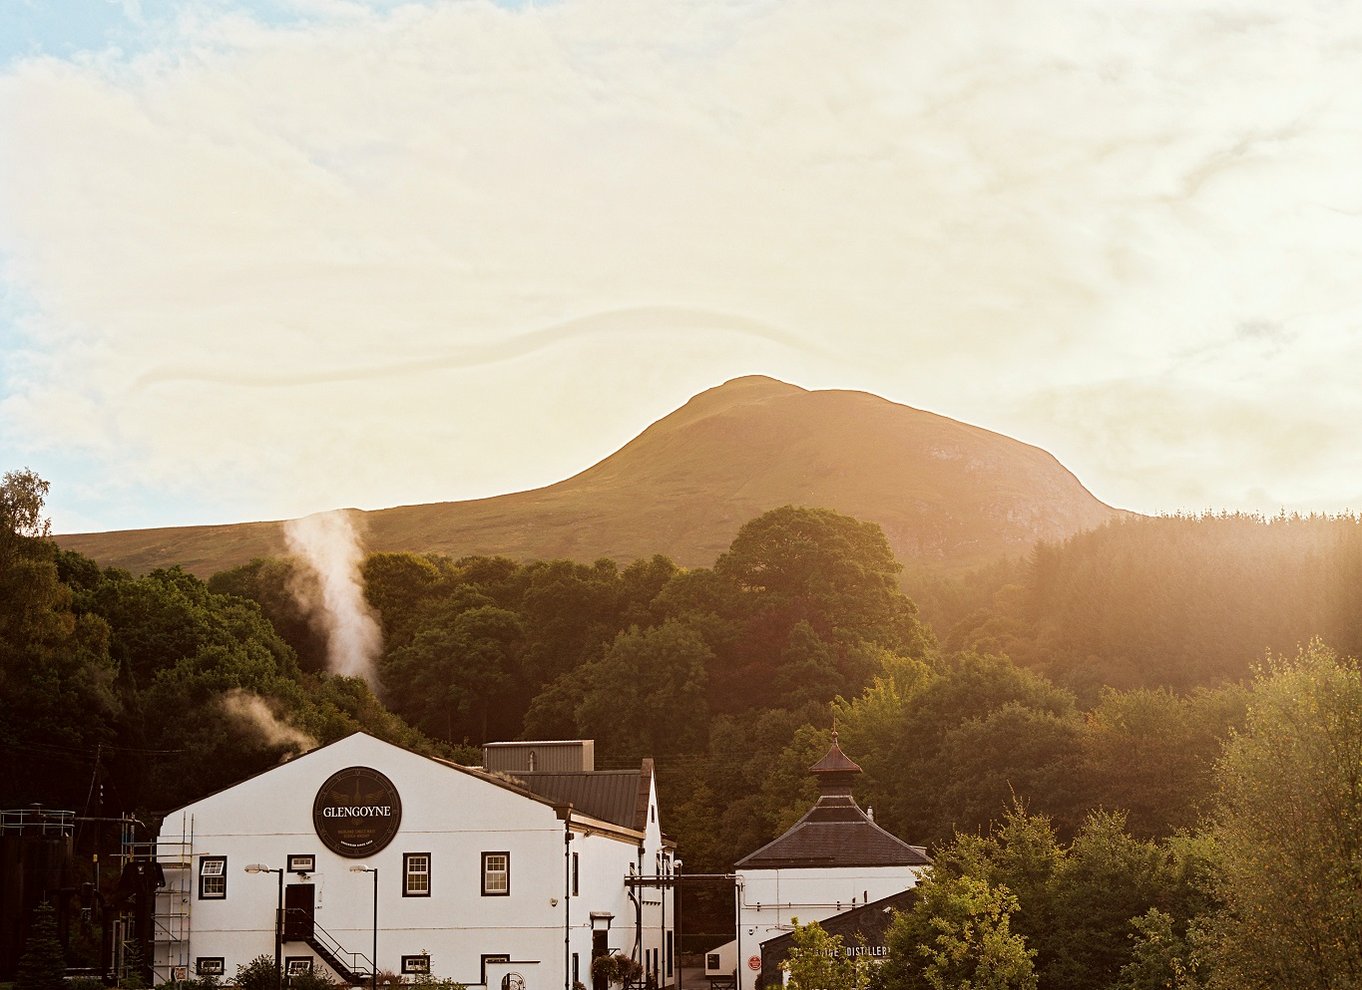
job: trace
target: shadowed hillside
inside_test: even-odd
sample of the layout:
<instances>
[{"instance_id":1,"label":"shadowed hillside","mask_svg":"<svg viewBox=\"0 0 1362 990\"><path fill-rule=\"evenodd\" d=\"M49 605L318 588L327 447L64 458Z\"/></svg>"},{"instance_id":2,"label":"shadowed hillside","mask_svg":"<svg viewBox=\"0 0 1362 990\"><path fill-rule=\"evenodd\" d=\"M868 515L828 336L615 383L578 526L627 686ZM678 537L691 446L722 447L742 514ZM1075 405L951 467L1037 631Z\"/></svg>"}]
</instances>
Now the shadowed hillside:
<instances>
[{"instance_id":1,"label":"shadowed hillside","mask_svg":"<svg viewBox=\"0 0 1362 990\"><path fill-rule=\"evenodd\" d=\"M729 545L741 524L773 507L790 504L830 508L881 525L899 559L911 568L953 572L1027 550L1039 539L1060 540L1121 514L1093 497L1051 454L1010 438L860 392L807 390L755 375L734 380L700 394L606 459L573 477L545 488L479 500L401 507L361 513L369 550L504 555L517 559L613 559L623 563L662 552L685 566L709 566ZM58 542L104 563L140 572L177 563L202 576L284 550L280 523L246 524L61 536Z\"/></svg>"}]
</instances>

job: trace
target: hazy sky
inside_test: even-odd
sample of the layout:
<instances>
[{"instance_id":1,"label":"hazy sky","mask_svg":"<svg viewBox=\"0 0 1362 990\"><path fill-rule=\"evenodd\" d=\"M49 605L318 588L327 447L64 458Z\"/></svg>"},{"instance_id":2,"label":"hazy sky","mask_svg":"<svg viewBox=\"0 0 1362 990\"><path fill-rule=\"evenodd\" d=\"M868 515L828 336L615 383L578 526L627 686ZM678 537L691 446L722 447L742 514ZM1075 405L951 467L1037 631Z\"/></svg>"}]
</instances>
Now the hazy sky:
<instances>
[{"instance_id":1,"label":"hazy sky","mask_svg":"<svg viewBox=\"0 0 1362 990\"><path fill-rule=\"evenodd\" d=\"M861 388L1048 448L1103 501L1138 510L1362 510L1362 3L1265 0L789 0L564 0L550 3L342 0L5 0L0 5L0 470L30 466L53 483L49 506L58 531L243 520L491 495L553 482L583 469L701 390L742 374L764 373L810 388Z\"/></svg>"}]
</instances>

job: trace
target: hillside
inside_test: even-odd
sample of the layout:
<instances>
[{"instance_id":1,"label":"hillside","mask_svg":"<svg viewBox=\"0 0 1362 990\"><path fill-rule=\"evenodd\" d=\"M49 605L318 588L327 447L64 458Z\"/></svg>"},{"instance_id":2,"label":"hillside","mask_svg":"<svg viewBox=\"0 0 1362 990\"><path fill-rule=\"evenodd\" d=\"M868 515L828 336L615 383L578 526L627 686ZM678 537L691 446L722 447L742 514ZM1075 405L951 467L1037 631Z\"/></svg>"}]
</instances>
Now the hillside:
<instances>
[{"instance_id":1,"label":"hillside","mask_svg":"<svg viewBox=\"0 0 1362 990\"><path fill-rule=\"evenodd\" d=\"M902 563L935 571L954 572L1027 550L1037 539L1058 540L1122 514L1096 499L1047 452L992 432L856 391L811 391L756 375L732 381L699 394L609 457L575 476L545 488L490 498L361 512L370 550L505 555L519 560L561 558L626 562L660 552L687 566L709 566L728 546L741 523L784 503L825 507L880 524ZM62 535L57 542L101 562L140 572L177 563L202 576L284 550L279 522Z\"/></svg>"}]
</instances>

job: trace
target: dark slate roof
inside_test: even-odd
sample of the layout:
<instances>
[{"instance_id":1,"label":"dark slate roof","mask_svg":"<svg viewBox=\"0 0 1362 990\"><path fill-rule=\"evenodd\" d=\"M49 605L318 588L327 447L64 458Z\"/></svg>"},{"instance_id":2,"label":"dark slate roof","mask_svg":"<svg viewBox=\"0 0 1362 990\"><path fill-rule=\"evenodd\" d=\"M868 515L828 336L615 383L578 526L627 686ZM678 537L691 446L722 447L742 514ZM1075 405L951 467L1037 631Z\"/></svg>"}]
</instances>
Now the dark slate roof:
<instances>
[{"instance_id":1,"label":"dark slate roof","mask_svg":"<svg viewBox=\"0 0 1362 990\"><path fill-rule=\"evenodd\" d=\"M878 826L859 808L851 794L851 781L862 770L842 752L835 731L829 752L810 771L818 778L821 794L815 805L786 833L736 863L739 869L763 869L813 867L918 866L932 863L923 848L910 845Z\"/></svg>"},{"instance_id":2,"label":"dark slate roof","mask_svg":"<svg viewBox=\"0 0 1362 990\"><path fill-rule=\"evenodd\" d=\"M809 771L815 774L834 773L847 773L858 774L862 772L861 767L844 754L839 745L836 732L834 732L832 745L827 754L814 765Z\"/></svg>"},{"instance_id":3,"label":"dark slate roof","mask_svg":"<svg viewBox=\"0 0 1362 990\"><path fill-rule=\"evenodd\" d=\"M583 814L641 832L647 826L648 800L652 774L652 760L644 760L640 770L557 772L516 772L511 776L533 794L559 804L571 803L575 809Z\"/></svg>"},{"instance_id":4,"label":"dark slate roof","mask_svg":"<svg viewBox=\"0 0 1362 990\"><path fill-rule=\"evenodd\" d=\"M884 935L892 922L894 913L909 910L917 896L916 887L905 890L853 908L819 921L819 925L830 935L842 935L845 945L854 945L857 936L863 936L870 945L883 944ZM794 933L790 931L762 942L763 972L770 971L764 963L769 953L777 959L787 958L794 943Z\"/></svg>"},{"instance_id":5,"label":"dark slate roof","mask_svg":"<svg viewBox=\"0 0 1362 990\"><path fill-rule=\"evenodd\" d=\"M931 861L923 847L912 846L888 832L870 820L849 795L824 795L805 816L781 836L740 860L736 865L739 869L763 869L813 867L913 866L928 865Z\"/></svg>"}]
</instances>

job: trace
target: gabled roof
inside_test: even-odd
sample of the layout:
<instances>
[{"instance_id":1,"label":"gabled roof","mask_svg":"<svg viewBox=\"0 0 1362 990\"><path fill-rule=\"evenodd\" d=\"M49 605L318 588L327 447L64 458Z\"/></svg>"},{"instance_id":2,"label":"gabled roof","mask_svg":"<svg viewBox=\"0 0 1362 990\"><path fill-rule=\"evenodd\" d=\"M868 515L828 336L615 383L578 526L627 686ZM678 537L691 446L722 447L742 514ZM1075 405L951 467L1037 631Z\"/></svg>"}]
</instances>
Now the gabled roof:
<instances>
[{"instance_id":1,"label":"gabled roof","mask_svg":"<svg viewBox=\"0 0 1362 990\"><path fill-rule=\"evenodd\" d=\"M283 764L263 770L211 792L164 814L165 819L192 806L257 778L313 760L325 750L356 745L375 744L480 780L552 809L558 814L569 801L584 818L597 819L603 826L618 826L631 832L643 832L646 826L653 771L652 760L644 760L640 770L618 771L598 771L558 774L530 774L512 775L466 766L444 758L422 754L357 729L343 737L308 751ZM548 780L532 787L531 779L537 776L581 779L574 782L563 781L560 786Z\"/></svg>"}]
</instances>

